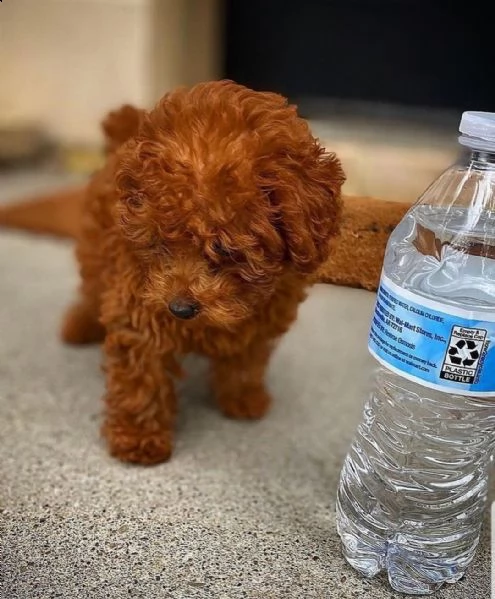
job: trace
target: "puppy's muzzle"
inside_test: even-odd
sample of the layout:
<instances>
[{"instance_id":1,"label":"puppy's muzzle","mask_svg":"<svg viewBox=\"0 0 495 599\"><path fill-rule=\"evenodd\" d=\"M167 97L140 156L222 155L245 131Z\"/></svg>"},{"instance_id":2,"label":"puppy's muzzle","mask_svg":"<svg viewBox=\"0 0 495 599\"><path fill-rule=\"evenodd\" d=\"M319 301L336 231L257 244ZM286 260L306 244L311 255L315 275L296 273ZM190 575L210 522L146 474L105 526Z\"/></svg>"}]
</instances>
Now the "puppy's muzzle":
<instances>
[{"instance_id":1,"label":"puppy's muzzle","mask_svg":"<svg viewBox=\"0 0 495 599\"><path fill-rule=\"evenodd\" d=\"M169 305L169 309L172 314L177 318L184 320L189 320L195 317L200 311L200 307L198 303L193 301L181 298L178 298L171 301Z\"/></svg>"}]
</instances>

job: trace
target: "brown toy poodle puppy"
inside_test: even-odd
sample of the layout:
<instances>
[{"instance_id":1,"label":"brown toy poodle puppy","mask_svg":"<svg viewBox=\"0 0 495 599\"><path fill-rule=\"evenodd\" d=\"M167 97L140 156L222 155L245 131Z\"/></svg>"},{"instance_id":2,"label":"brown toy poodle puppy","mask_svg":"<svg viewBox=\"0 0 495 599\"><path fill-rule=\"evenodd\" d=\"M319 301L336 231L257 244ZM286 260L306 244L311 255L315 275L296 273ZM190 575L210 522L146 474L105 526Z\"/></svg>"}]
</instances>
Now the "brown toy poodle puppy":
<instances>
[{"instance_id":1,"label":"brown toy poodle puppy","mask_svg":"<svg viewBox=\"0 0 495 599\"><path fill-rule=\"evenodd\" d=\"M275 340L286 332L296 315L312 273L328 258L330 238L337 233L340 210L340 189L345 178L338 159L321 148L293 107L277 94L256 92L228 81L201 84L166 95L150 113L128 107L110 115L104 123L108 155L105 167L93 177L85 200L83 230L76 248L82 281L80 301L68 311L63 326L63 338L72 344L104 340L104 366L107 381L105 422L102 429L112 455L126 461L148 464L164 461L171 455L177 403L173 379L181 374L177 358L189 352L201 353L212 360L212 384L220 410L231 418L260 418L266 413L271 400L264 386L264 374Z\"/></svg>"}]
</instances>

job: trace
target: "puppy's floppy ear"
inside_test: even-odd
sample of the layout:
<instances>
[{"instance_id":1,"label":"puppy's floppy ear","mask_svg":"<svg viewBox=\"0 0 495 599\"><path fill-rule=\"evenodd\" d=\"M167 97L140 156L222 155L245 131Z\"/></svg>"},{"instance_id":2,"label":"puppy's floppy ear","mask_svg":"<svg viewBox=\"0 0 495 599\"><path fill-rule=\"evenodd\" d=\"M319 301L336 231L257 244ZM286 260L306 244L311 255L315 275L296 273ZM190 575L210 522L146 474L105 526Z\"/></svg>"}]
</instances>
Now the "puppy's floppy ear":
<instances>
[{"instance_id":1,"label":"puppy's floppy ear","mask_svg":"<svg viewBox=\"0 0 495 599\"><path fill-rule=\"evenodd\" d=\"M345 178L340 162L334 154L329 154L314 141L309 148L295 156L288 155L280 159L277 170L271 173L270 199L276 215L276 226L285 240L288 258L300 273L310 274L329 258L330 246L330 239L338 233L340 223L341 203L341 188Z\"/></svg>"}]
</instances>

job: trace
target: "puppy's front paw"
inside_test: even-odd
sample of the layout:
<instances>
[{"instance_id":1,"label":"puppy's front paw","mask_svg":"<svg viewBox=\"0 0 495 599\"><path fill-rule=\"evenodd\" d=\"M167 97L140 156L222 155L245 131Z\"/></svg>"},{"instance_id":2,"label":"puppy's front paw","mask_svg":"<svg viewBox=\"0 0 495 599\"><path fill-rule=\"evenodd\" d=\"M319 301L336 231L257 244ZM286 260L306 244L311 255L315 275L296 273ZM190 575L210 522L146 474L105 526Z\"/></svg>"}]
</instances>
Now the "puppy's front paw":
<instances>
[{"instance_id":1,"label":"puppy's front paw","mask_svg":"<svg viewBox=\"0 0 495 599\"><path fill-rule=\"evenodd\" d=\"M228 417L238 419L261 419L268 411L271 404L271 397L267 391L262 387L257 387L244 390L242 390L238 397L233 397L228 399L224 398L220 402L220 406L224 414Z\"/></svg>"},{"instance_id":2,"label":"puppy's front paw","mask_svg":"<svg viewBox=\"0 0 495 599\"><path fill-rule=\"evenodd\" d=\"M106 422L103 427L102 432L107 442L110 454L115 457L125 462L147 465L157 464L165 461L169 459L172 453L173 448L171 434L166 431L159 433L146 433L136 428L119 426Z\"/></svg>"}]
</instances>

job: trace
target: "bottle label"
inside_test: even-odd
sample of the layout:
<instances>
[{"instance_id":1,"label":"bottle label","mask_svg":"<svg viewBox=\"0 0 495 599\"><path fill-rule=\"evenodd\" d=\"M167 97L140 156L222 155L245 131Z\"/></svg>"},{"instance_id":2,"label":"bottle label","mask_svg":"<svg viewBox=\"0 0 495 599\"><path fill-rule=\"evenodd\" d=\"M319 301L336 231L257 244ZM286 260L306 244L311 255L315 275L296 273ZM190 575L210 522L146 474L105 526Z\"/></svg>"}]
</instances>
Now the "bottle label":
<instances>
[{"instance_id":1,"label":"bottle label","mask_svg":"<svg viewBox=\"0 0 495 599\"><path fill-rule=\"evenodd\" d=\"M495 397L495 315L455 308L423 297L401 288L382 274L369 336L369 351L382 365L406 378L428 387L451 393L484 397Z\"/></svg>"}]
</instances>

